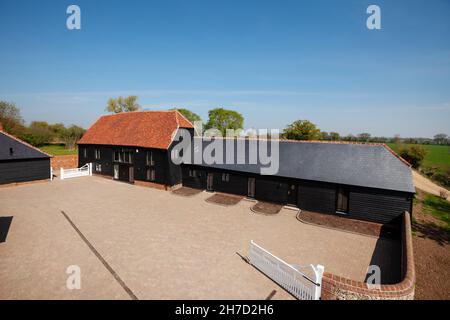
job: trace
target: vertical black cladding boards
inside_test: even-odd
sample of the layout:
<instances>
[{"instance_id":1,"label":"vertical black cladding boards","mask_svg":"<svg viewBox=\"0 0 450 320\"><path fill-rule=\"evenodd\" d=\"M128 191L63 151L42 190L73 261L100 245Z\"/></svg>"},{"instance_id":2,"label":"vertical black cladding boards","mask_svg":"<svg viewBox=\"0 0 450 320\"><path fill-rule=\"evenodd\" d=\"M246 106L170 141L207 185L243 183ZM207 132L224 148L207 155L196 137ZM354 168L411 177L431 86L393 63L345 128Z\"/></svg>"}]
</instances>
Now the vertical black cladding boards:
<instances>
[{"instance_id":1,"label":"vertical black cladding boards","mask_svg":"<svg viewBox=\"0 0 450 320\"><path fill-rule=\"evenodd\" d=\"M348 217L382 223L388 223L396 221L405 211L410 213L412 202L412 195L393 191L383 190L372 190L364 188L360 189L353 187L350 192L349 199L349 210Z\"/></svg>"},{"instance_id":2,"label":"vertical black cladding boards","mask_svg":"<svg viewBox=\"0 0 450 320\"><path fill-rule=\"evenodd\" d=\"M42 159L26 159L22 160L0 161L0 184L5 184L9 183L22 182L49 179L50 177L50 158L44 158Z\"/></svg>"},{"instance_id":3,"label":"vertical black cladding boards","mask_svg":"<svg viewBox=\"0 0 450 320\"><path fill-rule=\"evenodd\" d=\"M78 151L79 167L89 163L93 163L95 169L95 163L101 164L102 170L99 174L110 176L114 176L114 164L119 165L119 180L128 181L130 176L130 172L126 173L125 167L133 167L134 180L148 181L147 176L147 169L155 169L155 182L162 184L173 185L174 182L181 181L181 171L169 168L168 154L167 150L143 148L139 147L107 146L100 145L80 145ZM120 163L114 160L114 152L126 151L131 153L132 163ZM147 163L147 152L152 152L153 164ZM100 159L96 159L95 154L96 149L100 150Z\"/></svg>"},{"instance_id":4,"label":"vertical black cladding boards","mask_svg":"<svg viewBox=\"0 0 450 320\"><path fill-rule=\"evenodd\" d=\"M333 214L336 212L336 187L328 184L314 183L305 183L303 182L298 184L298 199L297 199L299 208L303 210L322 213Z\"/></svg>"}]
</instances>

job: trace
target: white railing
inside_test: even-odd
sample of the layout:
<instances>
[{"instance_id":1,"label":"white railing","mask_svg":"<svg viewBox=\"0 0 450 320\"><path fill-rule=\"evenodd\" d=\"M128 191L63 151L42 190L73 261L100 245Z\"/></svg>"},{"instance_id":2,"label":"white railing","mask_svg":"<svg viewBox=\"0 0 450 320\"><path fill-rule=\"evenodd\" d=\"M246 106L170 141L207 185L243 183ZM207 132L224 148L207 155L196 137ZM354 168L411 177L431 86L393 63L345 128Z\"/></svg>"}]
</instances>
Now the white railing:
<instances>
[{"instance_id":1,"label":"white railing","mask_svg":"<svg viewBox=\"0 0 450 320\"><path fill-rule=\"evenodd\" d=\"M60 179L62 180L70 178L85 176L92 176L92 163L89 163L79 168L69 169L65 169L61 168L60 171Z\"/></svg>"},{"instance_id":2,"label":"white railing","mask_svg":"<svg viewBox=\"0 0 450 320\"><path fill-rule=\"evenodd\" d=\"M321 297L321 292L322 278L324 271L324 267L320 265L315 266L311 265L307 267L311 271L311 275L307 275L292 266L251 241L249 253L249 263L255 267L297 298L301 300L319 300Z\"/></svg>"}]
</instances>

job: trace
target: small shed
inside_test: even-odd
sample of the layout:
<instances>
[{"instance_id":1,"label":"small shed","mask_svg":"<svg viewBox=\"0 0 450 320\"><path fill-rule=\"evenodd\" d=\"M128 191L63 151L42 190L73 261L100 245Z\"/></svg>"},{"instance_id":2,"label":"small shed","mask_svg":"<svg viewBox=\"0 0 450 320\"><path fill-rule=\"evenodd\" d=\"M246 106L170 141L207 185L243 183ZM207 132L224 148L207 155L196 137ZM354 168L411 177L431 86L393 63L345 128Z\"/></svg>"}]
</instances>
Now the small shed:
<instances>
[{"instance_id":1,"label":"small shed","mask_svg":"<svg viewBox=\"0 0 450 320\"><path fill-rule=\"evenodd\" d=\"M51 174L50 163L51 156L21 140L3 131L1 124L0 125L0 184L5 184L49 179Z\"/></svg>"}]
</instances>

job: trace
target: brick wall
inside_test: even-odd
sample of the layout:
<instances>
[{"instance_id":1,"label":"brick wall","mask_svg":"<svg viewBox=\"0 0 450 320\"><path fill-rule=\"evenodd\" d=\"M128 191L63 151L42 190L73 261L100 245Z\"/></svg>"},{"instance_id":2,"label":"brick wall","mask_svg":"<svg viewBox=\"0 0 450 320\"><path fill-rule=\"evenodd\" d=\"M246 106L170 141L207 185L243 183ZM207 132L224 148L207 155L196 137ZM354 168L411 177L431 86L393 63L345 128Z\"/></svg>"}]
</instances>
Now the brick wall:
<instances>
[{"instance_id":1,"label":"brick wall","mask_svg":"<svg viewBox=\"0 0 450 320\"><path fill-rule=\"evenodd\" d=\"M322 299L327 300L410 300L414 299L415 272L413 255L410 213L404 213L402 228L402 263L401 267L403 280L399 283L394 285L381 285L379 289L370 288L366 283L343 278L330 273L325 273L322 282Z\"/></svg>"},{"instance_id":2,"label":"brick wall","mask_svg":"<svg viewBox=\"0 0 450 320\"><path fill-rule=\"evenodd\" d=\"M64 155L62 156L55 156L51 158L51 167L53 168L54 172L60 169L61 168L68 169L73 168L77 168L78 166L78 155Z\"/></svg>"}]
</instances>

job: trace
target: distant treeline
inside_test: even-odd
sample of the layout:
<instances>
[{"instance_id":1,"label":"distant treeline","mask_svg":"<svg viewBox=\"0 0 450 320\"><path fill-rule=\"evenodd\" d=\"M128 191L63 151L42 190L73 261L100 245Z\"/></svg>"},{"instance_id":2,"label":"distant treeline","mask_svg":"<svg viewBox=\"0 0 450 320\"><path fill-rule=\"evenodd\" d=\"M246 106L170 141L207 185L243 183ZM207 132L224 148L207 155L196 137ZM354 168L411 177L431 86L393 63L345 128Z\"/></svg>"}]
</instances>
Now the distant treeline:
<instances>
[{"instance_id":1,"label":"distant treeline","mask_svg":"<svg viewBox=\"0 0 450 320\"><path fill-rule=\"evenodd\" d=\"M85 129L75 125L67 127L63 123L50 124L45 121L33 121L27 126L21 116L19 108L12 103L0 101L0 123L2 124L3 130L37 147L52 143L60 143L65 145L69 149L75 148L77 141L83 136Z\"/></svg>"}]
</instances>

